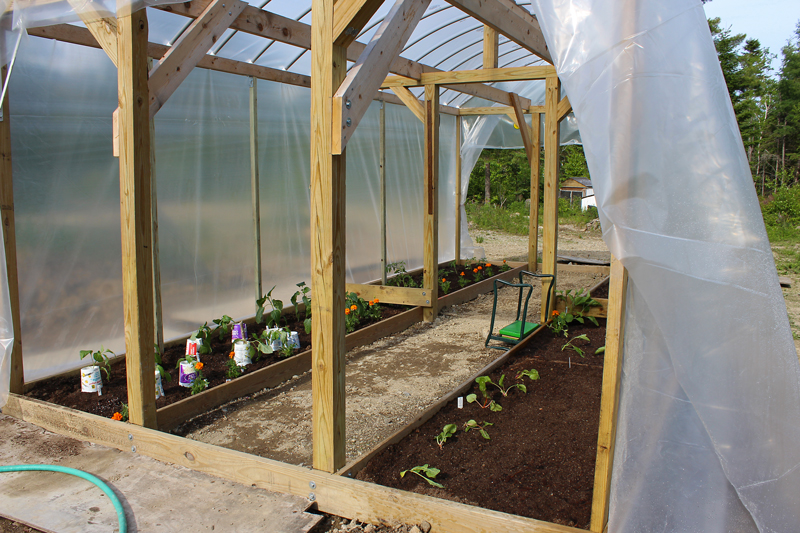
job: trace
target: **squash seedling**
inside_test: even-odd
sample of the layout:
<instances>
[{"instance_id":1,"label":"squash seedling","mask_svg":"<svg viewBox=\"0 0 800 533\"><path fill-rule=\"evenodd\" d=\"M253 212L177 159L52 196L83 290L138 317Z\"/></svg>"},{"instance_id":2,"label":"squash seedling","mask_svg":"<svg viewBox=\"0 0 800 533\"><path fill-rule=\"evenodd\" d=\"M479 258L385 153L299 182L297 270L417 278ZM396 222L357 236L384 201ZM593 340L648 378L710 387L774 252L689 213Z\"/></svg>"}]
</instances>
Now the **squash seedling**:
<instances>
[{"instance_id":1,"label":"squash seedling","mask_svg":"<svg viewBox=\"0 0 800 533\"><path fill-rule=\"evenodd\" d=\"M468 420L464 425L464 432L466 433L473 429L477 429L482 437L487 440L490 440L490 437L486 429L488 426L492 426L494 424L485 421L479 424L474 420Z\"/></svg>"},{"instance_id":2,"label":"squash seedling","mask_svg":"<svg viewBox=\"0 0 800 533\"><path fill-rule=\"evenodd\" d=\"M106 375L106 380L110 381L110 361L108 355L112 356L117 355L112 351L101 346L100 350L96 351L88 350L80 350L80 358L83 359L87 356L91 356L95 363Z\"/></svg>"},{"instance_id":3,"label":"squash seedling","mask_svg":"<svg viewBox=\"0 0 800 533\"><path fill-rule=\"evenodd\" d=\"M590 340L585 333L580 335L576 336L570 340L562 347L561 352L568 348L573 350L577 353L584 359L584 351L573 343L578 340L582 340L590 342Z\"/></svg>"},{"instance_id":4,"label":"squash seedling","mask_svg":"<svg viewBox=\"0 0 800 533\"><path fill-rule=\"evenodd\" d=\"M272 310L267 317L266 322L267 327L270 328L277 327L282 315L283 303L281 300L273 299L272 295L275 285L267 294L256 300L257 306L256 317L256 321L259 325L264 318L265 308L265 303L270 303Z\"/></svg>"},{"instance_id":5,"label":"squash seedling","mask_svg":"<svg viewBox=\"0 0 800 533\"><path fill-rule=\"evenodd\" d=\"M448 424L443 427L443 431L435 437L436 442L440 449L442 448L447 439L451 437L456 433L457 429L457 424Z\"/></svg>"},{"instance_id":6,"label":"squash seedling","mask_svg":"<svg viewBox=\"0 0 800 533\"><path fill-rule=\"evenodd\" d=\"M488 408L494 412L498 412L502 411L502 406L494 401L495 400L485 397L482 401L478 401L476 394L470 394L466 396L467 403L477 403L482 408Z\"/></svg>"},{"instance_id":7,"label":"squash seedling","mask_svg":"<svg viewBox=\"0 0 800 533\"><path fill-rule=\"evenodd\" d=\"M202 344L197 344L197 350L198 354L203 355L211 354L212 350L210 345L211 329L206 321L198 330L191 335L190 339L191 341L202 340Z\"/></svg>"},{"instance_id":8,"label":"squash seedling","mask_svg":"<svg viewBox=\"0 0 800 533\"><path fill-rule=\"evenodd\" d=\"M524 393L528 392L524 384L513 384L506 388L504 386L505 375L503 374L497 383L492 382L489 376L480 376L475 380L478 384L479 388L485 397L489 397L486 389L487 385L492 385L498 389L504 397L507 397L510 391L515 388Z\"/></svg>"},{"instance_id":9,"label":"squash seedling","mask_svg":"<svg viewBox=\"0 0 800 533\"><path fill-rule=\"evenodd\" d=\"M221 318L212 320L214 321L212 322L218 326L215 330L218 334L219 340L223 340L226 335L230 334L233 323L233 319L227 315L223 315Z\"/></svg>"},{"instance_id":10,"label":"squash seedling","mask_svg":"<svg viewBox=\"0 0 800 533\"><path fill-rule=\"evenodd\" d=\"M295 309L295 313L299 320L299 313L297 312L298 306L298 298L301 298L302 302L304 305L304 318L303 323L306 334L311 334L311 315L310 298L308 295L311 289L307 286L305 282L301 282L296 285L301 289L294 293L294 294L290 299Z\"/></svg>"},{"instance_id":11,"label":"squash seedling","mask_svg":"<svg viewBox=\"0 0 800 533\"><path fill-rule=\"evenodd\" d=\"M532 369L530 370L523 370L519 372L515 378L520 379L524 376L534 381L539 379L540 375L536 369Z\"/></svg>"},{"instance_id":12,"label":"squash seedling","mask_svg":"<svg viewBox=\"0 0 800 533\"><path fill-rule=\"evenodd\" d=\"M411 472L417 475L423 479L429 484L438 488L444 488L443 485L433 481L440 472L438 468L431 467L427 464L420 466L416 466L410 469L399 472L402 479L407 472Z\"/></svg>"}]
</instances>

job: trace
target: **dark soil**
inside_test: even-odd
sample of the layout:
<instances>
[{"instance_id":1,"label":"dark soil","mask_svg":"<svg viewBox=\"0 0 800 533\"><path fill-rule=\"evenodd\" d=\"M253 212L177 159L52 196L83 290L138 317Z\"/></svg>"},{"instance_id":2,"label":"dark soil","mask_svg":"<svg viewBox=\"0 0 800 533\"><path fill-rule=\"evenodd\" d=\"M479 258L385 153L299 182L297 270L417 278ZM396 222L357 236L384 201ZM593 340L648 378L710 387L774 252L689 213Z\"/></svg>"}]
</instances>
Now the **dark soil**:
<instances>
[{"instance_id":1,"label":"dark soil","mask_svg":"<svg viewBox=\"0 0 800 533\"><path fill-rule=\"evenodd\" d=\"M591 354L605 343L605 323L601 321L600 327L571 324L569 338L585 333L591 342L575 341L587 353L584 359L572 350L561 350L568 339L554 336L549 330L542 330L519 354L490 376L496 384L504 373L506 384L525 383L527 395L513 389L506 398L494 391L491 397L504 408L501 412L493 412L472 403L459 410L455 401L448 404L429 421L399 443L388 447L373 459L356 477L388 486L560 524L589 529L598 431L603 358ZM425 463L442 471L436 479L445 489L435 488L419 477L409 472L401 479L400 472ZM494 424L486 428L491 440L485 440L477 431L463 432L463 425L470 419ZM460 430L439 449L434 439L446 424L456 423ZM519 370L538 369L540 380L532 381L526 377L515 379ZM476 384L470 392L482 397Z\"/></svg>"},{"instance_id":2,"label":"dark soil","mask_svg":"<svg viewBox=\"0 0 800 533\"><path fill-rule=\"evenodd\" d=\"M600 298L607 299L609 292L609 281L610 280L606 279L603 284L598 287L592 291L591 291L590 295L594 298Z\"/></svg>"},{"instance_id":3,"label":"dark soil","mask_svg":"<svg viewBox=\"0 0 800 533\"><path fill-rule=\"evenodd\" d=\"M102 395L81 392L79 375L58 376L39 382L26 396L105 417L111 417L114 413L122 411L122 403L127 401L127 382L124 364L113 364L111 372L111 380L103 382ZM165 396L156 401L156 407L161 408L190 396L190 389L179 385L177 363L185 355L185 344L177 344L165 349L162 359L162 366L172 377L171 381L162 380ZM211 388L226 382L227 363L231 349L230 333L222 340L212 333L211 347L213 353L199 356L203 366L202 371ZM460 289L459 278L465 280L464 287L510 268L496 265L488 267L486 263L473 263L456 269L452 266L440 268L439 275L452 282L448 294ZM305 333L303 323L293 315L288 315L286 319L291 331L298 331L301 348L294 351L296 354L311 348L311 336ZM269 355L263 355L246 368L246 372L251 373L286 358L277 352ZM381 321L407 310L409 306L381 305ZM421 286L423 274L419 273L406 278L413 281L409 286ZM378 321L361 321L356 330L370 326ZM266 328L259 326L255 331L251 326L247 334L260 333Z\"/></svg>"}]
</instances>

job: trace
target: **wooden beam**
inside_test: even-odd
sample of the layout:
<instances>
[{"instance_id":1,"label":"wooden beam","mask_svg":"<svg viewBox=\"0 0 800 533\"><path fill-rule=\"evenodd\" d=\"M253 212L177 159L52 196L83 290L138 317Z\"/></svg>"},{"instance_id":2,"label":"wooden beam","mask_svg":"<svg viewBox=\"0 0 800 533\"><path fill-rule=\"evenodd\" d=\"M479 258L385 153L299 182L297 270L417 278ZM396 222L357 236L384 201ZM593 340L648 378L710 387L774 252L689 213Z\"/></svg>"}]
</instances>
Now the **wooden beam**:
<instances>
[{"instance_id":1,"label":"wooden beam","mask_svg":"<svg viewBox=\"0 0 800 533\"><path fill-rule=\"evenodd\" d=\"M261 258L262 252L260 222L260 190L259 183L260 179L259 172L258 127L259 123L258 118L257 79L250 77L249 102L250 136L251 193L254 241L254 280L256 299L260 299L263 295L262 278L262 263Z\"/></svg>"},{"instance_id":2,"label":"wooden beam","mask_svg":"<svg viewBox=\"0 0 800 533\"><path fill-rule=\"evenodd\" d=\"M385 122L386 114L386 102L381 102L379 122L379 170L380 192L380 235L381 241L380 246L381 258L380 262L381 272L381 285L387 285L387 230L386 175L386 126Z\"/></svg>"},{"instance_id":3,"label":"wooden beam","mask_svg":"<svg viewBox=\"0 0 800 533\"><path fill-rule=\"evenodd\" d=\"M483 61L482 65L484 69L494 69L498 68L498 58L499 36L496 30L489 26L485 25L483 35Z\"/></svg>"},{"instance_id":4,"label":"wooden beam","mask_svg":"<svg viewBox=\"0 0 800 533\"><path fill-rule=\"evenodd\" d=\"M151 216L152 250L151 254L153 278L153 301L154 323L154 342L160 354L164 354L164 342L163 313L161 287L160 257L159 238L156 163L156 144L154 119L152 116L149 121L150 141L150 165L151 187ZM117 130L117 153L115 157L119 157L118 135L120 130ZM148 58L148 70L152 69L152 58Z\"/></svg>"},{"instance_id":5,"label":"wooden beam","mask_svg":"<svg viewBox=\"0 0 800 533\"><path fill-rule=\"evenodd\" d=\"M237 0L214 0L182 34L151 72L149 81L150 95L150 115L154 116L185 79L206 53L245 8L248 3Z\"/></svg>"},{"instance_id":6,"label":"wooden beam","mask_svg":"<svg viewBox=\"0 0 800 533\"><path fill-rule=\"evenodd\" d=\"M100 11L96 9L93 2L82 2L78 0L68 0L79 16L89 32L91 33L112 62L116 67L118 63L117 24L116 18L105 16Z\"/></svg>"},{"instance_id":7,"label":"wooden beam","mask_svg":"<svg viewBox=\"0 0 800 533\"><path fill-rule=\"evenodd\" d=\"M447 2L475 18L484 24L493 28L527 50L548 62L553 63L539 24L536 18L523 8L519 6L512 0L447 0Z\"/></svg>"},{"instance_id":8,"label":"wooden beam","mask_svg":"<svg viewBox=\"0 0 800 533\"><path fill-rule=\"evenodd\" d=\"M455 260L457 265L462 265L461 252L461 191L462 183L461 174L462 170L461 147L462 142L461 137L462 120L460 116L456 118L455 144L456 150L455 191Z\"/></svg>"},{"instance_id":9,"label":"wooden beam","mask_svg":"<svg viewBox=\"0 0 800 533\"><path fill-rule=\"evenodd\" d=\"M466 107L460 109L459 115L463 116L480 115L505 115L514 114L514 108L510 106L494 106L490 107ZM526 99L519 97L525 114L536 113L544 113L544 106L524 106L524 102Z\"/></svg>"},{"instance_id":10,"label":"wooden beam","mask_svg":"<svg viewBox=\"0 0 800 533\"><path fill-rule=\"evenodd\" d=\"M627 271L619 260L614 259L612 263L609 290L607 326L599 427L590 530L597 533L602 532L607 525L612 468L615 447L623 353L624 330L627 293Z\"/></svg>"},{"instance_id":11,"label":"wooden beam","mask_svg":"<svg viewBox=\"0 0 800 533\"><path fill-rule=\"evenodd\" d=\"M560 81L555 75L547 78L546 83L545 108L546 106L544 139L545 155L543 236L542 273L556 275L558 223L559 163L559 136L560 130L557 112L557 106L559 101ZM555 294L556 282L552 286L552 291L549 298L551 308L547 308L548 294L546 287L550 284L548 280L542 282L541 306L543 322L548 318L555 302Z\"/></svg>"},{"instance_id":12,"label":"wooden beam","mask_svg":"<svg viewBox=\"0 0 800 533\"><path fill-rule=\"evenodd\" d=\"M268 459L93 415L12 394L3 412L59 434L118 449L129 454L134 446L135 453L235 482L307 498L312 494L318 509L323 512L374 524L397 522L413 524L427 521L435 532L465 533L479 531L490 531L494 533L579 533L586 531L399 490Z\"/></svg>"},{"instance_id":13,"label":"wooden beam","mask_svg":"<svg viewBox=\"0 0 800 533\"><path fill-rule=\"evenodd\" d=\"M333 30L334 44L347 48L356 38L385 0L340 0L335 3L334 10L334 25Z\"/></svg>"},{"instance_id":14,"label":"wooden beam","mask_svg":"<svg viewBox=\"0 0 800 533\"><path fill-rule=\"evenodd\" d=\"M147 46L148 28L146 10L140 10L118 19L118 81L120 141L119 145L123 306L124 310L129 421L133 424L156 428L156 421L153 340L154 339L152 258L150 136L150 123L148 89Z\"/></svg>"},{"instance_id":15,"label":"wooden beam","mask_svg":"<svg viewBox=\"0 0 800 533\"><path fill-rule=\"evenodd\" d=\"M566 96L559 101L557 110L558 116L558 120L560 121L564 119L568 113L572 111L571 105L568 98Z\"/></svg>"},{"instance_id":16,"label":"wooden beam","mask_svg":"<svg viewBox=\"0 0 800 533\"><path fill-rule=\"evenodd\" d=\"M410 90L405 87L393 87L392 90L405 105L418 119L424 123L425 117L424 106L414 95Z\"/></svg>"},{"instance_id":17,"label":"wooden beam","mask_svg":"<svg viewBox=\"0 0 800 533\"><path fill-rule=\"evenodd\" d=\"M370 301L376 298L382 303L401 305L408 305L426 307L431 307L429 290L422 288L399 287L382 285L362 284L356 284L348 283L345 288L348 293L353 292L366 300Z\"/></svg>"},{"instance_id":18,"label":"wooden beam","mask_svg":"<svg viewBox=\"0 0 800 533\"><path fill-rule=\"evenodd\" d=\"M534 159L535 157L530 130L525 119L523 108L521 104L519 95L515 93L510 93L512 106L513 107L517 125L521 134L523 143L529 162L532 166L539 161Z\"/></svg>"},{"instance_id":19,"label":"wooden beam","mask_svg":"<svg viewBox=\"0 0 800 533\"><path fill-rule=\"evenodd\" d=\"M311 71L314 82L311 89L311 175L310 182L312 315L314 323L312 330L312 402L313 468L333 473L343 466L345 461L345 295L345 171L346 167L345 154L332 155L333 138L340 135L339 128L333 128L332 95L345 78L347 66L345 49L332 43L334 0L313 0L314 23L312 35Z\"/></svg>"},{"instance_id":20,"label":"wooden beam","mask_svg":"<svg viewBox=\"0 0 800 533\"><path fill-rule=\"evenodd\" d=\"M533 155L530 161L530 166L531 170L530 179L531 200L529 212L528 258L528 263L529 271L536 272L538 265L538 242L539 220L540 176L541 133L540 129L541 123L541 113L531 111L532 122L531 137L531 143L533 150Z\"/></svg>"},{"instance_id":21,"label":"wooden beam","mask_svg":"<svg viewBox=\"0 0 800 533\"><path fill-rule=\"evenodd\" d=\"M2 109L0 117L0 216L2 220L2 226L9 295L13 333L14 338L10 358L10 392L20 394L24 393L24 376L20 311L19 284L17 260L12 163L10 122L10 91L6 90L5 98L2 103ZM0 71L1 85L7 79L8 67L4 65Z\"/></svg>"},{"instance_id":22,"label":"wooden beam","mask_svg":"<svg viewBox=\"0 0 800 533\"><path fill-rule=\"evenodd\" d=\"M381 101L398 105L405 105L405 103L395 94L391 92L379 91L374 99L377 101ZM442 105L440 103L440 113L456 116L460 116L460 109L454 107Z\"/></svg>"},{"instance_id":23,"label":"wooden beam","mask_svg":"<svg viewBox=\"0 0 800 533\"><path fill-rule=\"evenodd\" d=\"M551 66L529 66L525 67L513 67L469 70L446 72L423 72L418 79L404 76L388 76L380 87L387 88L399 86L412 87L433 84L439 85L456 84L489 83L508 81L533 80L544 79L555 75L555 69ZM510 94L506 93L509 97L503 103L508 104L510 100ZM531 106L528 100L523 107Z\"/></svg>"},{"instance_id":24,"label":"wooden beam","mask_svg":"<svg viewBox=\"0 0 800 533\"><path fill-rule=\"evenodd\" d=\"M424 160L424 211L423 234L423 288L430 293L430 307L424 309L423 314L425 322L433 322L438 314L438 290L439 286L438 271L438 198L439 151L439 88L434 85L429 85L425 87Z\"/></svg>"},{"instance_id":25,"label":"wooden beam","mask_svg":"<svg viewBox=\"0 0 800 533\"><path fill-rule=\"evenodd\" d=\"M231 28L306 49L310 49L311 39L311 26L255 7L247 7L231 25ZM500 89L483 85L474 84L472 85L456 85L445 87L450 89L498 103L508 104L508 93ZM400 75L416 78L423 72L438 72L438 69L398 56L391 64L390 71ZM210 0L195 0L178 4L172 4L152 7L192 18L198 17ZM347 59L355 62L367 46L355 40L347 49ZM527 101L526 106L531 105Z\"/></svg>"},{"instance_id":26,"label":"wooden beam","mask_svg":"<svg viewBox=\"0 0 800 533\"><path fill-rule=\"evenodd\" d=\"M348 71L345 79L335 92L333 98L333 129L339 133L333 135L332 154L341 154L349 139L352 136L389 70L392 62L399 55L425 11L431 0L398 0L384 19L377 31L352 68Z\"/></svg>"}]
</instances>

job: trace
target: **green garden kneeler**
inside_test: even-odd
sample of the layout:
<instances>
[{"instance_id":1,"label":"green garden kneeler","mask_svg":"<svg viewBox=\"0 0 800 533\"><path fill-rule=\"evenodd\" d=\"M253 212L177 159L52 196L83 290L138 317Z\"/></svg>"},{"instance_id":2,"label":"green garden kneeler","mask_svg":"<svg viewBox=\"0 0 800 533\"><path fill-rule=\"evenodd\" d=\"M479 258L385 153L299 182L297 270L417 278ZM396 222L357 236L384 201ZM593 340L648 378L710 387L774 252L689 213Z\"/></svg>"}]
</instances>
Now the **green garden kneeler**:
<instances>
[{"instance_id":1,"label":"green garden kneeler","mask_svg":"<svg viewBox=\"0 0 800 533\"><path fill-rule=\"evenodd\" d=\"M547 289L548 293L546 307L549 308L550 294L554 280L554 276L549 274L538 274L522 270L519 275L519 283L511 283L500 280L494 280L494 300L489 333L485 342L486 347L503 350L509 350L507 346L489 346L490 340L497 340L509 344L515 345L537 328L540 324L526 321L529 300L531 296L533 287L523 281L523 274L539 278L551 278ZM516 317L514 322L500 329L497 336L493 334L496 313L498 289L498 283L519 289L518 303ZM523 308L523 290L528 289Z\"/></svg>"}]
</instances>

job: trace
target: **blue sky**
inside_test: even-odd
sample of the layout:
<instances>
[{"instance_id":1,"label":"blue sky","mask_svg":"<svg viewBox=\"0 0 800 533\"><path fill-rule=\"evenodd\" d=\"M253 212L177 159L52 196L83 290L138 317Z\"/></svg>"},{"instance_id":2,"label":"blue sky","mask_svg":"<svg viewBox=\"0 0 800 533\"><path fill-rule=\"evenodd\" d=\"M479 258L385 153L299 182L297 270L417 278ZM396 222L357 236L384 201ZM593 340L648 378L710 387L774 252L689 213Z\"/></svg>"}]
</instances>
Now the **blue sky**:
<instances>
[{"instance_id":1,"label":"blue sky","mask_svg":"<svg viewBox=\"0 0 800 533\"><path fill-rule=\"evenodd\" d=\"M795 29L800 17L800 0L713 0L703 5L708 18L720 17L723 28L731 28L733 33L745 33L748 38L757 38L764 47L768 47L771 53L779 55L777 60L773 61L773 68L778 70L780 66L781 49L794 34Z\"/></svg>"}]
</instances>

